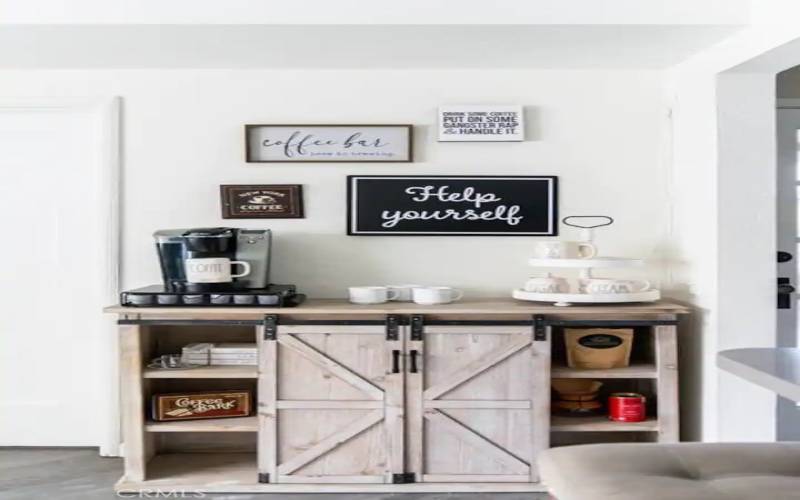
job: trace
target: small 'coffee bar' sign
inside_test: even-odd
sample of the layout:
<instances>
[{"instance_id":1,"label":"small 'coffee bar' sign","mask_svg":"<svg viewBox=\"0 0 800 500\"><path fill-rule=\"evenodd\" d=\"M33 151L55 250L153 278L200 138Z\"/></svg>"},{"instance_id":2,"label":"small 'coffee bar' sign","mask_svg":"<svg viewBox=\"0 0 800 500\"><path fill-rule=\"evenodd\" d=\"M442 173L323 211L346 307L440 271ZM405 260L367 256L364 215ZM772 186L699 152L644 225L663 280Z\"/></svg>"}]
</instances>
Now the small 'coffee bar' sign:
<instances>
[{"instance_id":1,"label":"small 'coffee bar' sign","mask_svg":"<svg viewBox=\"0 0 800 500\"><path fill-rule=\"evenodd\" d=\"M348 235L490 235L513 236L552 236L557 234L557 178L552 176L348 176Z\"/></svg>"}]
</instances>

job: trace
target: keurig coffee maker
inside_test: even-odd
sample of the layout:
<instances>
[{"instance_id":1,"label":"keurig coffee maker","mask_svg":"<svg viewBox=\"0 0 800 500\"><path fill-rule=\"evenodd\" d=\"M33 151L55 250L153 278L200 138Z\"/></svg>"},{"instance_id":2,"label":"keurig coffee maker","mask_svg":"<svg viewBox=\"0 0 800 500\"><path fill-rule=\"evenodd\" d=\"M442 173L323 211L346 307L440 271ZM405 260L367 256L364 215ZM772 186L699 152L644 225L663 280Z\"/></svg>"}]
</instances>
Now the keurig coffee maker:
<instances>
[{"instance_id":1,"label":"keurig coffee maker","mask_svg":"<svg viewBox=\"0 0 800 500\"><path fill-rule=\"evenodd\" d=\"M269 230L258 230L218 227L212 228L161 230L154 233L165 288L179 291L200 292L242 289L265 288L269 283L269 273L271 234Z\"/></svg>"},{"instance_id":2,"label":"keurig coffee maker","mask_svg":"<svg viewBox=\"0 0 800 500\"><path fill-rule=\"evenodd\" d=\"M182 305L205 306L286 306L297 305L305 297L296 293L294 285L271 285L269 279L271 244L271 230L214 227L206 228L159 230L154 233L164 286L157 285L123 292L121 298L122 305L139 306L167 306Z\"/></svg>"}]
</instances>

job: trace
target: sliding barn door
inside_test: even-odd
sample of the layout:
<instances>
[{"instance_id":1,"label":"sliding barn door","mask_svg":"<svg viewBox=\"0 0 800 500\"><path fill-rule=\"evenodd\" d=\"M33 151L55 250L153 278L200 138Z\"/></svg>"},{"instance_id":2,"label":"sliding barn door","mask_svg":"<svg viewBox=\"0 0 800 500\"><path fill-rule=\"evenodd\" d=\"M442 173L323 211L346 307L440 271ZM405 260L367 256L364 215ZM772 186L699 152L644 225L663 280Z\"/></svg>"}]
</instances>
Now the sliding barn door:
<instances>
[{"instance_id":1,"label":"sliding barn door","mask_svg":"<svg viewBox=\"0 0 800 500\"><path fill-rule=\"evenodd\" d=\"M349 324L308 324L278 325L273 336L265 326L265 337L262 341L258 404L261 423L259 455L260 482L277 483L392 483L393 475L403 473L403 332L395 325L387 339L387 324L382 321L362 321Z\"/></svg>"},{"instance_id":2,"label":"sliding barn door","mask_svg":"<svg viewBox=\"0 0 800 500\"><path fill-rule=\"evenodd\" d=\"M533 340L533 330L531 324L502 324L479 326L468 324L451 325L421 324L417 318L407 345L409 355L417 358L415 370L408 374L407 409L409 415L408 456L411 468L423 482L538 482L535 460L537 453L548 446L549 418L549 343L546 334L542 340Z\"/></svg>"}]
</instances>

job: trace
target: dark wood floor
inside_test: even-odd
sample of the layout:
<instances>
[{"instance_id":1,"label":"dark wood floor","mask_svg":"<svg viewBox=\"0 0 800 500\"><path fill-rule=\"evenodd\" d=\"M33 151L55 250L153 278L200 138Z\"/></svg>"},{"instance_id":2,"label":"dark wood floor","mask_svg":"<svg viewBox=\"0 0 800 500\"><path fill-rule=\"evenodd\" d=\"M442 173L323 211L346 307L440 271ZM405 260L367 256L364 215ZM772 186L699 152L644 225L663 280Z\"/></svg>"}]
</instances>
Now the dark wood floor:
<instances>
[{"instance_id":1,"label":"dark wood floor","mask_svg":"<svg viewBox=\"0 0 800 500\"><path fill-rule=\"evenodd\" d=\"M46 448L0 448L0 500L28 500L51 499L76 500L108 500L121 498L114 493L112 486L122 474L122 459L98 457L96 449ZM209 494L197 498L224 500L387 500L544 500L548 496L531 493L501 494L467 494L451 493L419 494L384 494L261 494L257 495Z\"/></svg>"}]
</instances>

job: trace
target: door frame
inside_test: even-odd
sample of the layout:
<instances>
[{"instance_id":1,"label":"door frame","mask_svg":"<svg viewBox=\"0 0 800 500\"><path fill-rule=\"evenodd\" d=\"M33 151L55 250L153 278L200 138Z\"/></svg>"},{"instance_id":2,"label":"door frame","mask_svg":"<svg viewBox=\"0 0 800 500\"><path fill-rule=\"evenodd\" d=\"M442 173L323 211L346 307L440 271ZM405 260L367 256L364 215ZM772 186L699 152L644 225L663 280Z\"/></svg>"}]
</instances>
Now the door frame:
<instances>
[{"instance_id":1,"label":"door frame","mask_svg":"<svg viewBox=\"0 0 800 500\"><path fill-rule=\"evenodd\" d=\"M98 145L99 165L106 167L101 169L100 190L96 211L102 217L101 231L104 242L101 265L103 270L103 283L98 283L100 296L107 305L118 302L120 267L120 177L122 163L120 145L121 98L116 96L108 97L14 97L2 96L0 100L0 113L13 112L87 112L92 114L96 126L94 130ZM101 422L96 422L103 428L98 446L100 456L121 456L120 413L118 378L118 350L115 319L108 315L102 315L103 334L99 351L106 354L100 358L99 372L102 386L100 397L105 403L101 412L104 416Z\"/></svg>"},{"instance_id":2,"label":"door frame","mask_svg":"<svg viewBox=\"0 0 800 500\"><path fill-rule=\"evenodd\" d=\"M784 181L782 171L791 160L797 166L798 145L797 130L800 130L800 99L791 99L783 98L777 100L776 126L777 164L776 219L777 229L776 239L778 250L789 251L794 257L790 262L785 264L793 267L795 271L788 273L793 285L797 286L797 277L796 267L799 256L797 252L797 242L798 238L796 209L793 214L780 209L781 204L789 199L793 199L793 204L797 206L797 189L798 183L796 172L791 184ZM777 347L797 347L797 320L796 315L782 315L778 309ZM790 248L781 248L791 240L782 235L782 226L792 226L794 230ZM792 312L798 305L796 296L792 297ZM792 139L784 135L788 130L793 130ZM792 114L785 114L786 110Z\"/></svg>"},{"instance_id":3,"label":"door frame","mask_svg":"<svg viewBox=\"0 0 800 500\"><path fill-rule=\"evenodd\" d=\"M776 238L777 250L789 251L794 257L790 262L776 265L777 277L788 277L794 287L798 286L797 262L800 257L797 252L798 244L797 218L798 166L798 130L800 130L800 99L778 98L776 102L776 145L777 149L776 170ZM795 293L791 295L791 308L787 310L776 309L776 346L781 347L798 347L798 323L797 310L800 304ZM800 438L800 427L797 422L798 408L796 403L785 398L777 397L776 420L776 438L780 441L795 441ZM785 202L790 202L794 209L788 210L780 208ZM791 237L786 236L784 228L792 227ZM785 169L791 168L794 172L790 180Z\"/></svg>"}]
</instances>

